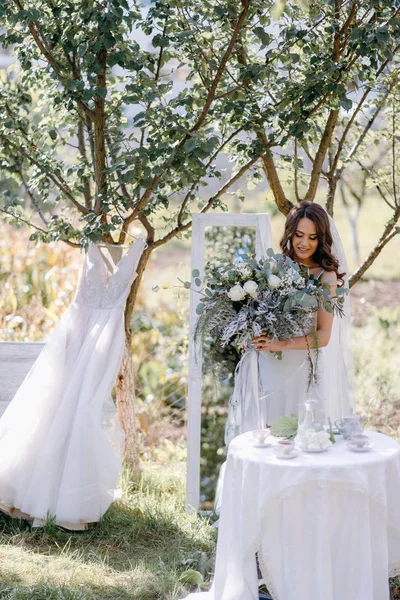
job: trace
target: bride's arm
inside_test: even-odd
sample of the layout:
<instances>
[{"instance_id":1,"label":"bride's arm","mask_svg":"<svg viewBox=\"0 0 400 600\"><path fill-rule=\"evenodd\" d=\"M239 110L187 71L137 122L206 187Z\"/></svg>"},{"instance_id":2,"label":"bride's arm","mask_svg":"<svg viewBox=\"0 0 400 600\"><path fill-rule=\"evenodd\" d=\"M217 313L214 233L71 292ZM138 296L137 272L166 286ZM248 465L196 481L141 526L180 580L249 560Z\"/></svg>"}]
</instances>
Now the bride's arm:
<instances>
[{"instance_id":1,"label":"bride's arm","mask_svg":"<svg viewBox=\"0 0 400 600\"><path fill-rule=\"evenodd\" d=\"M272 351L280 351L290 349L306 350L315 347L315 335L300 336L287 340L278 340L270 341L263 335L253 339L255 349L261 351L267 350ZM316 334L318 341L318 347L323 347L327 345L330 339L333 320L333 313L329 313L325 309L321 308L317 311L317 321ZM322 283L329 283L331 287L331 296L336 295L337 279L336 272L324 272L321 277Z\"/></svg>"}]
</instances>

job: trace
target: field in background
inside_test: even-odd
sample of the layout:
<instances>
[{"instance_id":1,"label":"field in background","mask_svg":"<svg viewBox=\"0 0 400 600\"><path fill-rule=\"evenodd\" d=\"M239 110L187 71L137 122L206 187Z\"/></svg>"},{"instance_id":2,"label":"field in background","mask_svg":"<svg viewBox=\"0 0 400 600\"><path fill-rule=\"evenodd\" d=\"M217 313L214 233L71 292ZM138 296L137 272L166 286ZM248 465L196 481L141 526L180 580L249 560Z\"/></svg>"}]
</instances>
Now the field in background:
<instances>
[{"instance_id":1,"label":"field in background","mask_svg":"<svg viewBox=\"0 0 400 600\"><path fill-rule=\"evenodd\" d=\"M0 221L0 340L42 340L52 329L73 298L80 265L83 259L82 253L62 243L38 246L28 242L29 232L25 227L16 229ZM173 286L179 285L177 278L188 279L190 275L190 240L173 239L168 245L159 248L153 253L141 286L141 307L150 313L160 311L179 312L184 319L188 309L188 292ZM369 198L361 212L359 222L359 241L361 257L365 257L377 241L384 225L390 215L390 208L377 198ZM366 279L385 282L391 281L400 282L400 235L390 242L366 274ZM272 227L275 249L277 249L285 218L276 209L275 205L264 197L256 195L246 201L246 211L251 212L270 212L272 219ZM356 268L353 256L350 229L343 206L339 203L335 213L335 219L347 253L350 273ZM398 290L397 285L380 288L372 303L384 307L386 295L389 299L389 304L393 304ZM362 298L362 283L352 289ZM155 284L167 288L155 293L151 291ZM230 200L229 204L233 205L236 211L242 208L237 201Z\"/></svg>"}]
</instances>

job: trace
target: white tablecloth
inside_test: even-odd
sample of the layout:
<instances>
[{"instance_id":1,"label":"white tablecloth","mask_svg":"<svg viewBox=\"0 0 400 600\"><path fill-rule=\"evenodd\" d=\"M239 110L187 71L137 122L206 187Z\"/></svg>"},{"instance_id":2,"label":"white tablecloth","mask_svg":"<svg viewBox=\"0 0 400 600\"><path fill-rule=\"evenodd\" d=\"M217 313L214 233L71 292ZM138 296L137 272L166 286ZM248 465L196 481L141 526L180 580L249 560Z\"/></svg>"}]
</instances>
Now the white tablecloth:
<instances>
[{"instance_id":1,"label":"white tablecloth","mask_svg":"<svg viewBox=\"0 0 400 600\"><path fill-rule=\"evenodd\" d=\"M367 432L374 446L369 453L353 453L341 439L326 452L318 454L301 453L296 459L284 460L276 458L271 448L254 448L249 432L240 436L230 443L224 482L214 581L210 592L189 595L187 600L258 600L258 584L255 557L257 551L263 576L274 600L389 600L388 577L400 573L400 445L392 438L373 432Z\"/></svg>"}]
</instances>

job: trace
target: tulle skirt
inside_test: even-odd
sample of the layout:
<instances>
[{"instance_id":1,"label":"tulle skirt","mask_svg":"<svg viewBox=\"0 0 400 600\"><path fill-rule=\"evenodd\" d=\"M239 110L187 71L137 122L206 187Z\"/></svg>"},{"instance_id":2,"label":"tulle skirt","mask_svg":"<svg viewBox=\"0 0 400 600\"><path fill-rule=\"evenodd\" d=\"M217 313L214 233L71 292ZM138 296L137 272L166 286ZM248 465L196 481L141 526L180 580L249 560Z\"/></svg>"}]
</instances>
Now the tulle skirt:
<instances>
[{"instance_id":1,"label":"tulle skirt","mask_svg":"<svg viewBox=\"0 0 400 600\"><path fill-rule=\"evenodd\" d=\"M103 310L73 303L63 316L50 339L25 379L0 421L0 508L14 516L22 515L31 519L35 525L40 525L43 519L53 516L58 524L71 529L84 529L87 523L98 521L112 502L122 464L124 436L118 424L115 406L111 394L121 361L124 344L123 314L120 308Z\"/></svg>"}]
</instances>

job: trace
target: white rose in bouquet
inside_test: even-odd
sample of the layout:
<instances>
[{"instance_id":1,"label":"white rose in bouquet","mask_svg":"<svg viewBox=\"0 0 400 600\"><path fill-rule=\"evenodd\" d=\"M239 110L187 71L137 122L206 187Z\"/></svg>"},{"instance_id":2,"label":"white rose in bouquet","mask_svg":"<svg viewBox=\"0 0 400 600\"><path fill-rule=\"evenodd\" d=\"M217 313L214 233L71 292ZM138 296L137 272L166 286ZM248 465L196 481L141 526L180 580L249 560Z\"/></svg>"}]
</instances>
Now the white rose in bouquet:
<instances>
[{"instance_id":1,"label":"white rose in bouquet","mask_svg":"<svg viewBox=\"0 0 400 600\"><path fill-rule=\"evenodd\" d=\"M237 284L231 288L230 289L227 293L228 297L233 301L240 301L246 296L246 292L242 287L241 285Z\"/></svg>"},{"instance_id":2,"label":"white rose in bouquet","mask_svg":"<svg viewBox=\"0 0 400 600\"><path fill-rule=\"evenodd\" d=\"M268 279L268 283L269 287L274 288L279 288L282 282L281 280L278 276L271 274Z\"/></svg>"},{"instance_id":3,"label":"white rose in bouquet","mask_svg":"<svg viewBox=\"0 0 400 600\"><path fill-rule=\"evenodd\" d=\"M257 293L258 285L255 281L249 280L248 279L243 286L244 290L251 296L255 299L257 297Z\"/></svg>"}]
</instances>

